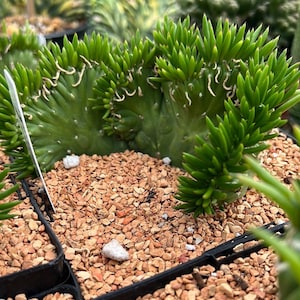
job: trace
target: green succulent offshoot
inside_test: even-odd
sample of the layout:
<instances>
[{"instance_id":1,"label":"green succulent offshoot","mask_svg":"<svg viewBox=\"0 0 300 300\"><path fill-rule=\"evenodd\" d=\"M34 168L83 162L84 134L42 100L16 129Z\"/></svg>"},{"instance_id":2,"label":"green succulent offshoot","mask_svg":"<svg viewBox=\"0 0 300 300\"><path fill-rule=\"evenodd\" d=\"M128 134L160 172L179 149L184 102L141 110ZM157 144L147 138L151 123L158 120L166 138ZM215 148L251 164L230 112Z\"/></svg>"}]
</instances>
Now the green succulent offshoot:
<instances>
[{"instance_id":1,"label":"green succulent offshoot","mask_svg":"<svg viewBox=\"0 0 300 300\"><path fill-rule=\"evenodd\" d=\"M286 235L283 240L263 230L256 228L252 230L254 234L277 252L281 260L281 261L278 267L279 275L279 289L280 299L285 300L294 300L299 299L300 293L300 217L300 180L294 180L291 190L287 187L262 167L257 161L250 157L246 157L245 160L247 166L254 174L258 176L259 180L243 175L237 175L238 180L243 184L251 187L264 194L282 208L287 215L290 222Z\"/></svg>"},{"instance_id":2,"label":"green succulent offshoot","mask_svg":"<svg viewBox=\"0 0 300 300\"><path fill-rule=\"evenodd\" d=\"M240 196L241 186L234 178L233 173L247 171L243 159L244 154L250 154L255 155L266 148L264 141L273 137L270 133L271 129L282 126L286 122L281 119L281 115L300 100L300 95L297 90L299 77L298 65L291 65L284 52L278 56L276 49L276 40L266 42L267 32L260 33L260 28L245 33L243 27L235 32L236 28L219 22L214 29L204 16L202 27L203 36L202 40L203 50L199 51L203 56L204 63L211 66L210 81L210 86L206 77L207 88L213 101L222 103L220 111L210 115L205 114L207 135L197 135L194 152L187 152L183 154L183 166L190 176L180 177L177 198L184 203L176 207L188 212L193 212L195 216L205 213L214 213L215 207L222 208L225 203L232 201ZM226 94L224 81L220 83L214 82L213 66L217 65L222 70L221 63L228 65L231 60L235 63L234 68L232 64L226 71L233 90ZM220 98L213 95L218 95L220 89L224 89ZM228 42L227 35L231 37L232 45ZM224 53L225 48L228 54Z\"/></svg>"},{"instance_id":3,"label":"green succulent offshoot","mask_svg":"<svg viewBox=\"0 0 300 300\"><path fill-rule=\"evenodd\" d=\"M16 184L9 188L5 190L1 190L5 187L5 183L4 180L7 176L9 171L8 167L0 172L0 200L1 202L10 195L17 191L20 185ZM16 215L10 213L13 207L14 207L20 203L22 202L20 201L8 201L10 202L0 203L0 220L4 220L7 219L12 218Z\"/></svg>"}]
</instances>

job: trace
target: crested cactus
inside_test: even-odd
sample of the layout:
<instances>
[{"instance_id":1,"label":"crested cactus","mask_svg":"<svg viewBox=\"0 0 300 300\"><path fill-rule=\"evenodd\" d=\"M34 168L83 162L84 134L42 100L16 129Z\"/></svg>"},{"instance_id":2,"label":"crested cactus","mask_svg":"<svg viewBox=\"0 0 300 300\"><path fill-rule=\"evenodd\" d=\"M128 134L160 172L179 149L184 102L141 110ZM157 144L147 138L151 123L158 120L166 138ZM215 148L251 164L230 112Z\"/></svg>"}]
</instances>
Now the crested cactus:
<instances>
[{"instance_id":1,"label":"crested cactus","mask_svg":"<svg viewBox=\"0 0 300 300\"><path fill-rule=\"evenodd\" d=\"M255 235L262 240L269 246L270 246L278 253L280 260L278 267L279 295L280 300L294 300L299 299L300 295L300 234L300 224L299 220L300 204L300 180L295 180L292 185L292 189L290 189L269 173L256 161L251 157L246 158L247 166L259 179L259 180L243 175L239 175L238 178L241 183L249 186L264 194L281 207L285 212L290 222L287 229L287 232L283 240L262 229L256 228L252 230ZM297 130L299 133L299 128Z\"/></svg>"},{"instance_id":2,"label":"crested cactus","mask_svg":"<svg viewBox=\"0 0 300 300\"><path fill-rule=\"evenodd\" d=\"M195 216L204 213L214 213L214 207L220 207L224 204L239 197L240 187L231 173L245 170L242 158L245 153L255 154L266 148L263 141L274 136L268 133L273 127L279 127L285 123L280 117L283 112L300 100L300 96L296 92L299 74L297 65L291 65L284 53L277 55L277 40L267 41L268 31L262 31L261 27L247 32L245 26L238 28L227 21L219 21L215 28L205 16L200 30L190 24L189 19L175 23L169 19L159 24L153 35L153 48L149 46L152 42L141 40L137 37L131 42L112 54L113 66L97 81L96 92L98 105L107 108L105 129L125 140L132 149L160 157L170 156L173 165L183 166L191 176L179 178L179 191L176 197L183 202L179 207L187 212L194 212ZM153 68L148 67L154 62Z\"/></svg>"},{"instance_id":3,"label":"crested cactus","mask_svg":"<svg viewBox=\"0 0 300 300\"><path fill-rule=\"evenodd\" d=\"M19 65L13 73L37 157L43 171L49 170L55 161L70 153L104 154L129 148L162 158L167 156L171 158L173 165L184 167L190 176L180 178L177 198L183 202L178 207L197 216L203 213L213 213L215 209L238 197L241 187L232 174L246 170L243 154L256 154L267 146L262 142L273 137L269 130L285 124L280 115L300 100L297 90L300 75L297 65L291 65L284 52L277 55L277 39L268 41L268 31L261 28L247 31L245 26L238 27L222 19L214 26L204 15L201 28L191 25L189 18L175 22L166 17L152 33L153 39L144 38L138 33L130 40L118 43L95 34L80 41L75 37L71 43L65 39L63 49L53 44L41 50L38 68L34 70ZM0 75L0 93L4 100L0 107L0 137L7 152L16 154L12 169L28 174L30 169L18 129L11 119L12 108L4 79Z\"/></svg>"}]
</instances>

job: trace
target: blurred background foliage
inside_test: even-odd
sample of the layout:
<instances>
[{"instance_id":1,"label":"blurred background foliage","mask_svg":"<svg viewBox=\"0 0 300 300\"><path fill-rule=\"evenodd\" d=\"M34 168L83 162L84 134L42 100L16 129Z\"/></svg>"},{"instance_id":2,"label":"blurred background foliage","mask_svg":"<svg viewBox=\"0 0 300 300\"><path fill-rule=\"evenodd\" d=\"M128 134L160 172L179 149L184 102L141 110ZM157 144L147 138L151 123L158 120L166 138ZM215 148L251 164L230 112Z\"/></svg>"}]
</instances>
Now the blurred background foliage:
<instances>
[{"instance_id":1,"label":"blurred background foliage","mask_svg":"<svg viewBox=\"0 0 300 300\"><path fill-rule=\"evenodd\" d=\"M61 17L69 21L86 19L86 15L89 8L89 1L79 0L47 0L49 1L41 0L34 0L36 14L41 15L45 15L53 17ZM0 18L2 18L13 15L22 14L26 13L27 9L27 0L1 0L0 9Z\"/></svg>"},{"instance_id":2,"label":"blurred background foliage","mask_svg":"<svg viewBox=\"0 0 300 300\"><path fill-rule=\"evenodd\" d=\"M69 20L80 19L84 19L88 21L90 29L107 35L118 41L131 38L139 28L142 36L149 36L151 32L155 27L158 20L162 20L165 14L174 19L183 18L189 15L192 21L201 27L201 21L204 14L215 23L220 17L226 18L235 23L240 25L246 22L249 28L255 28L262 24L270 29L270 39L280 35L279 46L280 50L291 47L298 20L300 0L213 0L105 0L35 0L35 9L37 14L47 14L50 16L58 16ZM27 0L2 0L0 6L0 19L8 15L24 13L26 10Z\"/></svg>"},{"instance_id":3,"label":"blurred background foliage","mask_svg":"<svg viewBox=\"0 0 300 300\"><path fill-rule=\"evenodd\" d=\"M213 1L209 0L178 0L178 3L181 9L182 15L190 15L191 19L198 24L200 24L204 12L214 23L219 17L226 18L237 24L241 24L246 23L248 28L258 27L261 23L265 27L269 27L270 31L269 34L271 39L280 35L279 46L281 50L285 48L291 48L294 34L298 21L300 0L217 0Z\"/></svg>"}]
</instances>

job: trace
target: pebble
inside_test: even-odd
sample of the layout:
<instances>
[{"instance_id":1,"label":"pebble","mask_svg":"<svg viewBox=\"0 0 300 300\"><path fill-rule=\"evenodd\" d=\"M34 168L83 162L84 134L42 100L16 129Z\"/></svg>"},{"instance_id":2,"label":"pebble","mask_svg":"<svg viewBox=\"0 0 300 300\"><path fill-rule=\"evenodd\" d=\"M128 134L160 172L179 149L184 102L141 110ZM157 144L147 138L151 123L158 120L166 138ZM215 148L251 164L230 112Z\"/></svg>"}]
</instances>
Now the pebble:
<instances>
[{"instance_id":1,"label":"pebble","mask_svg":"<svg viewBox=\"0 0 300 300\"><path fill-rule=\"evenodd\" d=\"M217 288L218 291L223 293L227 296L231 298L233 297L233 290L228 283L221 283Z\"/></svg>"},{"instance_id":2,"label":"pebble","mask_svg":"<svg viewBox=\"0 0 300 300\"><path fill-rule=\"evenodd\" d=\"M162 160L165 165L170 165L171 161L172 160L168 157L164 157Z\"/></svg>"},{"instance_id":3,"label":"pebble","mask_svg":"<svg viewBox=\"0 0 300 300\"><path fill-rule=\"evenodd\" d=\"M104 256L113 260L120 261L125 261L129 259L129 254L115 238L108 243L103 246L102 253Z\"/></svg>"},{"instance_id":4,"label":"pebble","mask_svg":"<svg viewBox=\"0 0 300 300\"><path fill-rule=\"evenodd\" d=\"M76 167L80 164L80 157L76 155L67 155L67 156L63 158L63 162L65 169L68 169Z\"/></svg>"},{"instance_id":5,"label":"pebble","mask_svg":"<svg viewBox=\"0 0 300 300\"><path fill-rule=\"evenodd\" d=\"M187 243L185 247L186 249L186 250L190 251L194 251L196 248L196 246L194 245L188 244Z\"/></svg>"}]
</instances>

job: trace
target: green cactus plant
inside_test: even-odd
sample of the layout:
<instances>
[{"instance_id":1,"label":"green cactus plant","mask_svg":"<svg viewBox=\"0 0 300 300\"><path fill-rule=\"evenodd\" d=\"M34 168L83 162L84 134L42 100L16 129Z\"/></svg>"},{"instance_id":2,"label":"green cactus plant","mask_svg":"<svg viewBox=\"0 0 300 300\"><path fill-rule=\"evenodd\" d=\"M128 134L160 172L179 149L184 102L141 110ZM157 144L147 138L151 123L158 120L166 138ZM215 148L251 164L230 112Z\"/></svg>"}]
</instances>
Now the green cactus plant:
<instances>
[{"instance_id":1,"label":"green cactus plant","mask_svg":"<svg viewBox=\"0 0 300 300\"><path fill-rule=\"evenodd\" d=\"M28 26L18 32L12 34L12 36L8 36L5 22L2 25L2 30L0 38L0 69L3 70L5 66L10 69L14 68L16 64L20 63L28 67L35 68L37 65L38 56L38 52L42 46L37 35L32 32Z\"/></svg>"},{"instance_id":2,"label":"green cactus plant","mask_svg":"<svg viewBox=\"0 0 300 300\"><path fill-rule=\"evenodd\" d=\"M153 35L153 48L149 39L144 42L137 38L112 55L112 66L98 81L96 87L97 103L108 109L104 117L108 124L104 128L111 134L115 134L126 140L132 149L160 157L170 156L173 165L183 166L190 176L180 177L177 198L183 202L178 208L198 215L204 213L213 213L215 207L220 207L238 197L241 188L230 173L246 170L242 158L245 153L257 154L267 146L262 142L273 137L269 132L272 128L281 126L286 122L280 118L283 112L300 100L300 96L297 92L299 74L297 65L291 65L285 54L277 55L277 40L267 41L268 31L262 31L260 26L257 30L246 31L246 26L238 28L227 21L220 20L215 28L205 16L200 30L190 24L189 18L175 23L169 19L159 24Z\"/></svg>"},{"instance_id":3,"label":"green cactus plant","mask_svg":"<svg viewBox=\"0 0 300 300\"><path fill-rule=\"evenodd\" d=\"M183 203L178 207L197 216L203 213L213 213L215 208L239 197L241 187L232 174L246 170L242 155L249 153L255 155L266 147L264 141L273 137L270 130L285 124L280 115L300 100L300 95L297 91L300 74L297 65L291 65L284 52L279 55L276 50L277 40L268 41L268 31L259 29L247 31L245 25L239 28L228 21L220 20L215 27L204 15L201 30L191 23L189 18L176 22L168 18L158 24L152 35L153 39L142 37L139 32L130 40L118 43L96 34L86 37L80 42L76 36L71 43L66 38L62 49L52 43L41 50L38 68L34 70L19 65L12 72L20 97L38 159L43 171L49 170L57 160L71 153L104 154L128 148L162 158L168 156L174 165L186 168L189 176L180 178L177 197ZM0 111L0 138L6 152L17 158L10 169L29 175L33 168L12 114L12 107L4 77L0 76Z\"/></svg>"},{"instance_id":4,"label":"green cactus plant","mask_svg":"<svg viewBox=\"0 0 300 300\"><path fill-rule=\"evenodd\" d=\"M107 59L110 49L107 39L93 35L90 40L86 35L84 41L79 41L76 35L72 43L65 38L63 50L56 44L50 42L49 47L43 47L40 52L41 56L38 62L38 67L34 70L19 64L12 72L23 108L24 113L35 150L42 171L48 171L55 162L69 154L107 154L125 149L125 143L114 137L107 137L102 129L101 112L92 108L89 99L93 94L93 86L95 81L103 72L100 65ZM4 75L0 75L0 113L0 134L5 153L15 158L10 167L12 172L19 172L19 179L34 174L34 168L20 129L16 123L16 119Z\"/></svg>"},{"instance_id":5,"label":"green cactus plant","mask_svg":"<svg viewBox=\"0 0 300 300\"><path fill-rule=\"evenodd\" d=\"M300 180L295 180L292 185L292 190L282 183L262 167L257 161L250 157L245 158L249 170L259 177L259 181L244 175L238 175L238 178L242 184L249 186L264 194L283 209L287 216L290 222L286 235L283 240L262 229L256 228L252 230L256 237L263 240L267 245L272 247L278 254L280 258L280 262L278 266L279 294L280 300L294 300L299 299L300 295L300 225L299 219L300 207ZM299 128L296 130L299 132Z\"/></svg>"}]
</instances>

